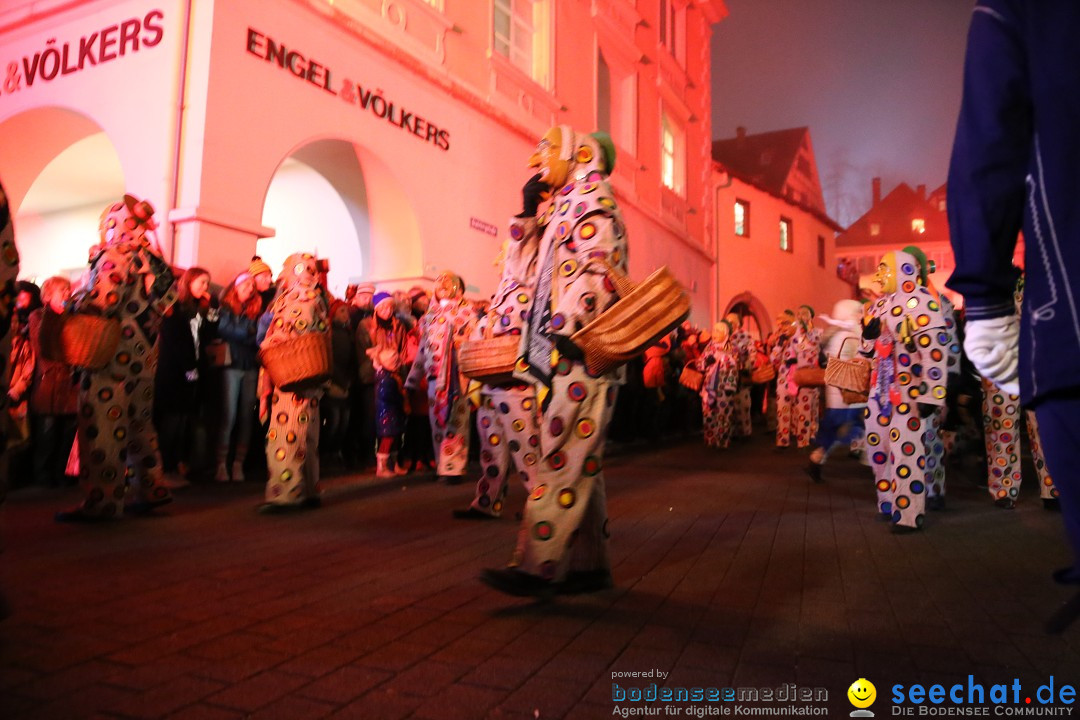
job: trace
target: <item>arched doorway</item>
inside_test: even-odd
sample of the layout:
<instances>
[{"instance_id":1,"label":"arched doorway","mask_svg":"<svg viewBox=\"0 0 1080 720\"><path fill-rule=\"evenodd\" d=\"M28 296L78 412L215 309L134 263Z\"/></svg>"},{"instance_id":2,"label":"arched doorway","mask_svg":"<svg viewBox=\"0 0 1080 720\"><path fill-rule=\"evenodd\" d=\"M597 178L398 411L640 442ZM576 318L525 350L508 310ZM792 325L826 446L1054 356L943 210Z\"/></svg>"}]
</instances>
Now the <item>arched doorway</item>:
<instances>
[{"instance_id":1,"label":"arched doorway","mask_svg":"<svg viewBox=\"0 0 1080 720\"><path fill-rule=\"evenodd\" d=\"M756 339L764 341L771 331L771 323L767 311L759 299L751 293L744 292L729 300L723 315L725 317L732 312L739 315L741 319L741 327Z\"/></svg>"},{"instance_id":2,"label":"arched doorway","mask_svg":"<svg viewBox=\"0 0 1080 720\"><path fill-rule=\"evenodd\" d=\"M20 277L39 282L52 275L63 275L74 279L85 269L89 248L97 242L99 218L104 207L125 193L125 179L119 156L112 142L97 124L81 114L63 108L39 108L11 118L0 125L0 152L5 159L0 168L14 210L20 256Z\"/></svg>"},{"instance_id":3,"label":"arched doorway","mask_svg":"<svg viewBox=\"0 0 1080 720\"><path fill-rule=\"evenodd\" d=\"M262 224L275 230L275 236L258 240L257 251L276 273L290 254L304 250L330 260L329 289L336 297L343 297L346 285L365 276L369 258L371 226L365 178L353 145L342 140L320 140L308 144L295 151L281 163L270 182L264 202Z\"/></svg>"}]
</instances>

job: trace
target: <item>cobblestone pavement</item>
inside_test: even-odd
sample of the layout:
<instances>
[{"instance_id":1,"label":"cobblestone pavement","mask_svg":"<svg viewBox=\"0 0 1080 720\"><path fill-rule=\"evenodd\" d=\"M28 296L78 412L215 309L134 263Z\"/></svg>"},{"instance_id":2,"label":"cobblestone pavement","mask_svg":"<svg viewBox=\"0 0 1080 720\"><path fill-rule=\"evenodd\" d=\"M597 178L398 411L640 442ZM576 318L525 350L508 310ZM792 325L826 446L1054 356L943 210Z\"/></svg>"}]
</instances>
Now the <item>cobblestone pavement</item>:
<instances>
[{"instance_id":1,"label":"cobblestone pavement","mask_svg":"<svg viewBox=\"0 0 1080 720\"><path fill-rule=\"evenodd\" d=\"M689 442L654 450L624 450L606 464L616 589L544 604L501 596L477 582L478 570L507 562L517 528L512 516L495 522L452 520L450 509L467 506L471 486L447 487L417 475L389 482L358 475L329 482L324 508L292 516L258 516L262 486L206 484L182 489L165 513L103 526L57 526L51 513L76 499L76 491L17 490L0 510L3 539L2 580L13 614L0 624L0 718L164 717L175 718L607 718L619 707L645 707L667 716L731 710L731 703L615 703L613 692L657 684L674 688L824 688L829 716L848 717L847 687L862 676L877 684L876 716L889 716L893 684L1020 683L1027 694L1046 682L1080 684L1080 623L1057 637L1042 632L1043 621L1073 594L1049 581L1049 571L1068 562L1060 515L1044 510L1030 482L1016 511L994 508L987 493L954 472L947 510L931 514L924 532L897 536L876 519L870 471L845 456L828 464L823 485L807 482L802 451L774 452L763 436L720 453ZM512 513L525 499L516 487L507 504ZM612 675L660 672L652 678Z\"/></svg>"}]
</instances>

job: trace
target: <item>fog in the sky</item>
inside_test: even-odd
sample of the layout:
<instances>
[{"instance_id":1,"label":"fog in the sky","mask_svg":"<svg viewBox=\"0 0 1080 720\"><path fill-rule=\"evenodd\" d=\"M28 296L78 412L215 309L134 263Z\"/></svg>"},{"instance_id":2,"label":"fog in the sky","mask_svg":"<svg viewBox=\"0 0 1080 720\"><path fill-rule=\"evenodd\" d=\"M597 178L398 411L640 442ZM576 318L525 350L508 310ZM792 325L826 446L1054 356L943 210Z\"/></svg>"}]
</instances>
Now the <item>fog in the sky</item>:
<instances>
[{"instance_id":1,"label":"fog in the sky","mask_svg":"<svg viewBox=\"0 0 1080 720\"><path fill-rule=\"evenodd\" d=\"M724 0L730 14L712 29L713 138L732 138L738 125L746 126L748 134L809 126L829 215L846 226L869 208L871 177L882 176L884 194L903 181L912 187L924 183L930 191L945 182L961 92L963 57L973 0Z\"/></svg>"}]
</instances>

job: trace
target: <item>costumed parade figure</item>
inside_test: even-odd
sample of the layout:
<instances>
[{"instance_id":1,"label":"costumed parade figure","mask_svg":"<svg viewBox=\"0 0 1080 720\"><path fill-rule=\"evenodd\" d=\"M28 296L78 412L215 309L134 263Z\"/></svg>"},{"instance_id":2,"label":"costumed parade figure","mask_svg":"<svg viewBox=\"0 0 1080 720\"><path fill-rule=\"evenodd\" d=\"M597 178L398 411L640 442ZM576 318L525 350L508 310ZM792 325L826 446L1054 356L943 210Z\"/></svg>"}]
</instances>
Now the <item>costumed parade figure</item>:
<instances>
[{"instance_id":1,"label":"costumed parade figure","mask_svg":"<svg viewBox=\"0 0 1080 720\"><path fill-rule=\"evenodd\" d=\"M19 272L19 257L15 242L14 228L5 191L0 184L0 392L0 412L7 412L7 363L10 353L10 342L9 333L14 297L14 284ZM0 435L0 504L5 499L8 485L8 465L9 459L6 454L7 437ZM5 594L0 591L0 621L10 614L9 605Z\"/></svg>"},{"instance_id":2,"label":"costumed parade figure","mask_svg":"<svg viewBox=\"0 0 1080 720\"><path fill-rule=\"evenodd\" d=\"M802 305L797 309L795 330L787 349L786 362L791 371L788 380L788 393L792 401L791 432L795 435L797 448L809 447L818 431L821 399L821 387L800 387L794 381L794 371L803 368L820 368L821 331L814 327L814 311L809 305Z\"/></svg>"},{"instance_id":3,"label":"costumed parade figure","mask_svg":"<svg viewBox=\"0 0 1080 720\"><path fill-rule=\"evenodd\" d=\"M731 343L731 326L725 319L714 324L712 338L697 362L699 370L705 374L700 392L704 430L704 440L707 447L727 448L732 434L732 424L739 369L737 357Z\"/></svg>"},{"instance_id":4,"label":"costumed parade figure","mask_svg":"<svg viewBox=\"0 0 1080 720\"><path fill-rule=\"evenodd\" d=\"M753 336L742 328L742 321L737 313L729 313L725 318L733 330L731 336L730 344L736 359L738 370L738 385L734 398L732 436L736 438L746 438L751 436L752 432L751 374L755 363L755 352Z\"/></svg>"},{"instance_id":5,"label":"costumed parade figure","mask_svg":"<svg viewBox=\"0 0 1080 720\"><path fill-rule=\"evenodd\" d=\"M924 252L916 246L908 246L902 249L915 258L919 269L919 283L927 289L939 304L944 323L943 331L948 338L942 342L946 358L947 386L956 386L955 380L960 370L960 349L955 308L952 302L936 288L930 276L936 270L933 261L928 260ZM945 506L946 474L946 447L944 430L948 406L942 405L932 415L924 435L924 443L927 449L926 477L928 509L942 510Z\"/></svg>"},{"instance_id":6,"label":"costumed parade figure","mask_svg":"<svg viewBox=\"0 0 1080 720\"><path fill-rule=\"evenodd\" d=\"M519 547L511 567L483 572L482 580L497 589L515 595L548 596L553 593L592 591L611 586L606 505L602 462L607 430L619 386L624 380L623 368L596 378L587 371L582 352L568 338L607 309L617 300L606 266L625 272L627 257L624 225L607 180L615 161L614 146L605 134L584 135L562 125L546 132L529 164L540 169L542 180L555 192L539 223L541 230L536 291L515 374L524 381L535 382L543 409L540 445L542 453L532 493L526 503Z\"/></svg>"},{"instance_id":7,"label":"costumed parade figure","mask_svg":"<svg viewBox=\"0 0 1080 720\"><path fill-rule=\"evenodd\" d=\"M499 517L502 513L512 463L527 493L531 494L541 455L540 440L540 412L534 384L517 380L496 384L483 383L480 407L477 412L477 424L480 437L482 475L477 484L474 497L468 509L454 511L454 516L461 518L480 518ZM538 227L535 215L543 192L549 190L538 174L523 187L523 212L511 220L508 240L505 246L500 282L492 298L488 313L473 331L473 338L508 335L521 336L532 303L537 271Z\"/></svg>"},{"instance_id":8,"label":"costumed parade figure","mask_svg":"<svg viewBox=\"0 0 1080 720\"><path fill-rule=\"evenodd\" d=\"M789 310L785 310L776 317L777 327L770 339L769 358L776 372L775 383L775 416L776 430L775 443L777 448L786 448L790 446L795 420L796 393L792 392L791 375L794 369L789 361L792 338L795 331L795 314Z\"/></svg>"},{"instance_id":9,"label":"costumed parade figure","mask_svg":"<svg viewBox=\"0 0 1080 720\"><path fill-rule=\"evenodd\" d=\"M405 384L406 389L417 389L426 376L428 383L429 412L433 443L437 457L437 475L448 483L459 483L467 468L470 426L470 413L467 398L462 392L457 362L457 344L461 337L468 334L475 319L473 308L463 297L464 284L460 276L445 271L435 280L435 301L419 322L420 346Z\"/></svg>"},{"instance_id":10,"label":"costumed parade figure","mask_svg":"<svg viewBox=\"0 0 1080 720\"><path fill-rule=\"evenodd\" d=\"M156 249L150 245L148 235L156 226L151 205L126 194L122 200L105 208L99 224L100 243L92 253L88 281L73 297L69 307L70 312L103 316L120 322L120 340L106 366L82 372L79 397L78 438L81 481L87 496L79 506L56 514L58 522L75 522L119 517L124 509L138 514L171 501L171 496L164 484L156 430L152 421L157 350L156 342L162 318L176 297L173 274Z\"/></svg>"},{"instance_id":11,"label":"costumed parade figure","mask_svg":"<svg viewBox=\"0 0 1080 720\"><path fill-rule=\"evenodd\" d=\"M981 381L983 392L983 426L985 438L987 466L987 487L996 505L1005 509L1014 509L1022 481L1020 454L1020 416L1023 411L1033 461L1039 478L1040 496L1048 510L1057 507L1058 492L1048 471L1039 438L1037 418L1032 410L1022 411L1019 395L1005 391L990 379L983 377ZM1023 311L1024 276L1020 274L1014 294L1014 302L1018 315Z\"/></svg>"},{"instance_id":12,"label":"costumed parade figure","mask_svg":"<svg viewBox=\"0 0 1080 720\"><path fill-rule=\"evenodd\" d=\"M292 392L273 386L269 373L263 367L259 376L260 420L269 423L266 439L266 453L269 475L265 492L265 503L258 508L260 513L271 514L305 508L318 507L319 455L318 448L320 425L319 405L324 389L320 386ZM312 254L295 253L287 258L278 279L278 292L268 309L269 325L259 345L264 350L289 341L308 333L325 333L329 331L328 306L324 290L319 284L318 262Z\"/></svg>"},{"instance_id":13,"label":"costumed parade figure","mask_svg":"<svg viewBox=\"0 0 1080 720\"><path fill-rule=\"evenodd\" d=\"M939 302L918 281L918 265L911 254L896 250L883 256L875 279L883 294L868 311L863 330L863 338L873 343L873 364L868 404L865 415L866 443L875 475L879 512L900 529L913 530L922 528L926 506L926 460L925 431L933 422L931 415L946 401L946 354L949 338Z\"/></svg>"}]
</instances>

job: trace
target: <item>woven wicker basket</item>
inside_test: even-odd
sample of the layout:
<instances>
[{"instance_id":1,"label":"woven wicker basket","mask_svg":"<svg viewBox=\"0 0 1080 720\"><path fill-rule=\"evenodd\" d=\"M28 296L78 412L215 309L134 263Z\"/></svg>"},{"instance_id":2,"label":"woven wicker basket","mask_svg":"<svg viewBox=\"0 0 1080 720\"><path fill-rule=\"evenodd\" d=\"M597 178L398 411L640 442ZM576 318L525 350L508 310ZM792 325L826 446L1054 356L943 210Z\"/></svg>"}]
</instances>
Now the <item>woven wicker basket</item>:
<instances>
[{"instance_id":1,"label":"woven wicker basket","mask_svg":"<svg viewBox=\"0 0 1080 720\"><path fill-rule=\"evenodd\" d=\"M703 386L704 378L704 373L696 369L691 365L686 365L681 372L679 379L679 383L683 386L695 392L699 392Z\"/></svg>"},{"instance_id":2,"label":"woven wicker basket","mask_svg":"<svg viewBox=\"0 0 1080 720\"><path fill-rule=\"evenodd\" d=\"M40 337L43 356L49 360L92 370L98 370L106 366L112 358L119 344L121 329L119 320L96 315L82 314L58 314L47 311L42 314Z\"/></svg>"},{"instance_id":3,"label":"woven wicker basket","mask_svg":"<svg viewBox=\"0 0 1080 720\"><path fill-rule=\"evenodd\" d=\"M316 387L324 383L329 379L331 370L331 349L329 332L313 332L298 335L281 343L263 348L259 351L259 358L275 386L289 392L298 392Z\"/></svg>"},{"instance_id":4,"label":"woven wicker basket","mask_svg":"<svg viewBox=\"0 0 1080 720\"><path fill-rule=\"evenodd\" d=\"M600 261L605 266L607 275L613 284L620 299L598 317L573 335L571 339L585 354L587 368L592 375L600 375L610 372L638 355L684 320L690 312L690 299L666 266L659 268L637 285L624 274L604 261Z\"/></svg>"},{"instance_id":5,"label":"woven wicker basket","mask_svg":"<svg viewBox=\"0 0 1080 720\"><path fill-rule=\"evenodd\" d=\"M752 384L763 384L772 381L776 376L776 371L772 363L766 362L754 368L751 374L751 380Z\"/></svg>"},{"instance_id":6,"label":"woven wicker basket","mask_svg":"<svg viewBox=\"0 0 1080 720\"><path fill-rule=\"evenodd\" d=\"M800 387L823 387L825 384L825 369L817 367L800 367L793 370L793 379L796 385Z\"/></svg>"},{"instance_id":7,"label":"woven wicker basket","mask_svg":"<svg viewBox=\"0 0 1080 720\"><path fill-rule=\"evenodd\" d=\"M521 337L517 335L502 335L463 341L458 350L458 366L461 373L470 379L493 385L512 381L514 368L518 355Z\"/></svg>"},{"instance_id":8,"label":"woven wicker basket","mask_svg":"<svg viewBox=\"0 0 1080 720\"><path fill-rule=\"evenodd\" d=\"M824 379L826 384L853 393L852 398L856 395L861 396L862 400L849 400L845 395L844 402L865 402L870 385L871 361L860 356L844 359L838 356L828 356ZM842 344L839 351L842 356L844 345L850 340L858 340L849 336Z\"/></svg>"}]
</instances>

